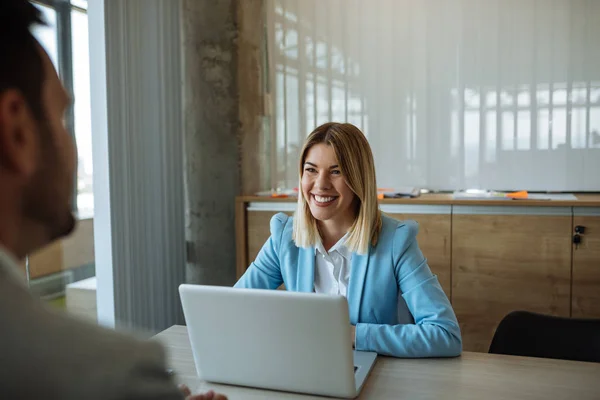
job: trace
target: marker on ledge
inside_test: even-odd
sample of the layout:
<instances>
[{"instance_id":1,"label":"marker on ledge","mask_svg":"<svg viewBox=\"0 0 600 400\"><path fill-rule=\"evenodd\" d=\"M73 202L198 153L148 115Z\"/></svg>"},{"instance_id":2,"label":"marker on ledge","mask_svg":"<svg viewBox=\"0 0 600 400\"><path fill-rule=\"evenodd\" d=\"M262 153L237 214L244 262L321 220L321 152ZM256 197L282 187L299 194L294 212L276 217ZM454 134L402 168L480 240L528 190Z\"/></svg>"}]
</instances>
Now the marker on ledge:
<instances>
[{"instance_id":1,"label":"marker on ledge","mask_svg":"<svg viewBox=\"0 0 600 400\"><path fill-rule=\"evenodd\" d=\"M505 196L512 199L527 199L528 197L528 192L526 191L516 191L518 192L507 193Z\"/></svg>"}]
</instances>

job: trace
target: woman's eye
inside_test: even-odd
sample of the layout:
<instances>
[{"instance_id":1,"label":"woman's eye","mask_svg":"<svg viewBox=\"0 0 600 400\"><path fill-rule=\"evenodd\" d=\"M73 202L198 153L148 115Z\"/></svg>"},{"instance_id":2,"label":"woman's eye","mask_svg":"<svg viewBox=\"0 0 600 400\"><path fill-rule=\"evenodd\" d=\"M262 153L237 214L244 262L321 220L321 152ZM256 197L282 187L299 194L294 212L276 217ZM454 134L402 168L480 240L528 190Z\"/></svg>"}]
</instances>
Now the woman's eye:
<instances>
[{"instance_id":1,"label":"woman's eye","mask_svg":"<svg viewBox=\"0 0 600 400\"><path fill-rule=\"evenodd\" d=\"M337 170L333 170L331 173L335 175L340 175L341 173L341 171Z\"/></svg>"},{"instance_id":2,"label":"woman's eye","mask_svg":"<svg viewBox=\"0 0 600 400\"><path fill-rule=\"evenodd\" d=\"M310 167L308 168L306 168L305 171L311 173L313 173L317 171L314 168Z\"/></svg>"}]
</instances>

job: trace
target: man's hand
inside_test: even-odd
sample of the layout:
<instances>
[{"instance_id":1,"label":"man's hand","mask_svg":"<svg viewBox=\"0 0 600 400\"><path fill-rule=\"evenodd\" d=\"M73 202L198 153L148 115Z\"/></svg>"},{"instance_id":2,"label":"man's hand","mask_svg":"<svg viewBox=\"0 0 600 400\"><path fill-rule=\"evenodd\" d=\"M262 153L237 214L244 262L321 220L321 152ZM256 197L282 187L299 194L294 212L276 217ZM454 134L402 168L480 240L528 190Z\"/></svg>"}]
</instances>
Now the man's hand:
<instances>
[{"instance_id":1,"label":"man's hand","mask_svg":"<svg viewBox=\"0 0 600 400\"><path fill-rule=\"evenodd\" d=\"M227 397L221 394L216 393L212 390L203 394L192 395L190 389L185 385L179 385L179 387L184 396L186 400L227 400Z\"/></svg>"},{"instance_id":2,"label":"man's hand","mask_svg":"<svg viewBox=\"0 0 600 400\"><path fill-rule=\"evenodd\" d=\"M351 325L351 340L353 348L355 347L355 341L356 331L356 327L353 325Z\"/></svg>"}]
</instances>

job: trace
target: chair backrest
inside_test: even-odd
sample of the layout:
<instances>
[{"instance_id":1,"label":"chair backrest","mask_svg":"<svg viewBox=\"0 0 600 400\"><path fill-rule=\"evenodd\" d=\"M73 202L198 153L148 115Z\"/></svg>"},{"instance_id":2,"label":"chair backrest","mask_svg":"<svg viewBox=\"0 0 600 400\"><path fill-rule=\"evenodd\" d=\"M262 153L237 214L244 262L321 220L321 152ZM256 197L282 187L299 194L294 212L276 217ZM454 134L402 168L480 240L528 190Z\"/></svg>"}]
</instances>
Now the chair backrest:
<instances>
[{"instance_id":1,"label":"chair backrest","mask_svg":"<svg viewBox=\"0 0 600 400\"><path fill-rule=\"evenodd\" d=\"M489 353L570 360L596 362L600 362L600 319L579 319L551 316L522 311L516 311L507 315L500 323L491 342Z\"/></svg>"}]
</instances>

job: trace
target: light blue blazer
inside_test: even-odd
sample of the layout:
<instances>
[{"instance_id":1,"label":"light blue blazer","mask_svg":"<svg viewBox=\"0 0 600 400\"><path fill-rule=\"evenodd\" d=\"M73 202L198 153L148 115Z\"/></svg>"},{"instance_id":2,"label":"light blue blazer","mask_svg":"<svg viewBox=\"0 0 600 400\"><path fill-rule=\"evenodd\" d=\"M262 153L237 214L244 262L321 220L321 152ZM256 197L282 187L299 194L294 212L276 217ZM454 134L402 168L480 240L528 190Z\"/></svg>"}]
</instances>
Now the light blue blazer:
<instances>
[{"instance_id":1,"label":"light blue blazer","mask_svg":"<svg viewBox=\"0 0 600 400\"><path fill-rule=\"evenodd\" d=\"M348 293L349 315L351 323L356 326L355 349L398 357L449 357L461 355L462 347L461 333L455 314L437 279L432 273L416 241L418 226L414 221L401 221L382 215L383 222L377 245L371 246L367 255L352 254ZM272 218L270 224L271 235L260 251L257 257L234 287L247 288L276 289L284 282L287 290L301 292L314 292L315 248L298 248L292 240L293 219L280 212Z\"/></svg>"}]
</instances>

